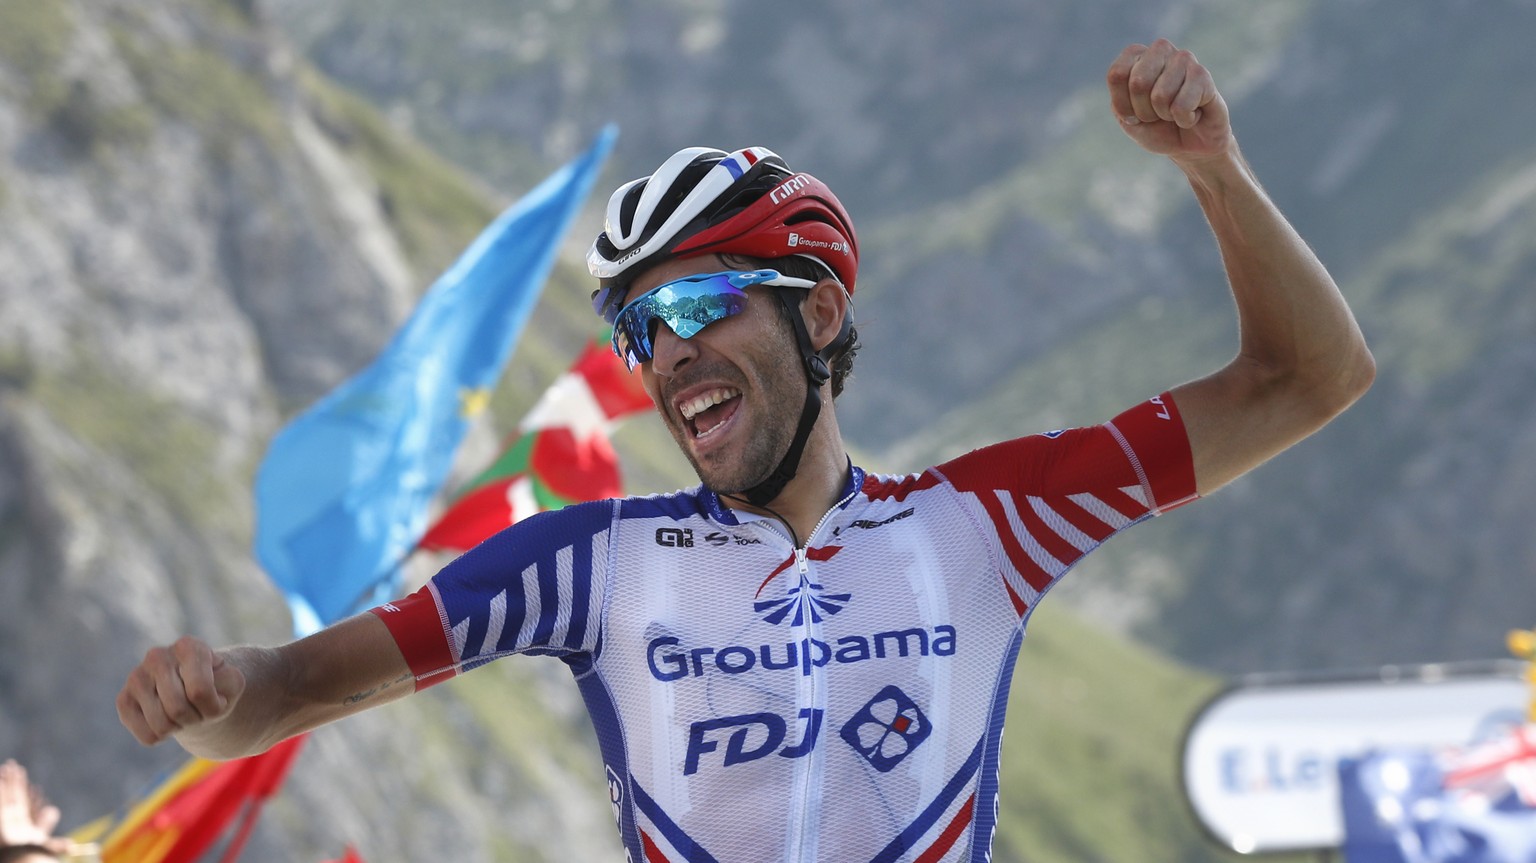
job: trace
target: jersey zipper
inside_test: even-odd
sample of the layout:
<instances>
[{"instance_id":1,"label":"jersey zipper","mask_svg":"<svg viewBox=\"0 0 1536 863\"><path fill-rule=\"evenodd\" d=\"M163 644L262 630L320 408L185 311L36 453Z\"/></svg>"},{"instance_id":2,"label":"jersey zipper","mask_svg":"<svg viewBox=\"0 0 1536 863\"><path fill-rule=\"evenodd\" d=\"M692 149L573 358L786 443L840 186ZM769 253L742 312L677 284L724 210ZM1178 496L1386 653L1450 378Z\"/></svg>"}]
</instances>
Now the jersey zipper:
<instances>
[{"instance_id":1,"label":"jersey zipper","mask_svg":"<svg viewBox=\"0 0 1536 863\"><path fill-rule=\"evenodd\" d=\"M817 838L815 827L810 824L812 807L808 803L815 777L822 773L815 768L824 756L823 746L818 745L805 759L795 759L798 778L791 818L795 819L785 863L806 863L815 859ZM781 539L790 539L798 578L808 576L810 569L808 554L809 547L828 521L859 492L854 488L825 512L801 545L795 545L793 528L789 529L789 536L771 526L768 520L750 522ZM817 697L824 684L820 679L824 674L822 667L812 666L810 674L801 676L797 684L796 713L802 707L817 709ZM807 617L797 633L805 650L810 651L810 639L816 635L813 622ZM814 808L819 812L821 794L816 790L817 804ZM823 715L822 721L824 729L826 720Z\"/></svg>"},{"instance_id":2,"label":"jersey zipper","mask_svg":"<svg viewBox=\"0 0 1536 863\"><path fill-rule=\"evenodd\" d=\"M823 772L819 767L825 756L824 746L817 746L803 764L796 764L799 778L793 817L798 819L794 832L798 840L792 843L791 863L806 863L816 858L818 831L814 821L818 819L821 805L821 789L815 786ZM802 544L794 549L798 577L808 582L809 569L808 549L825 524L857 493L855 489L839 501L823 515ZM803 676L796 685L804 699L797 699L797 707L825 710L825 705L818 703L826 687L823 668L812 665L810 674ZM802 645L809 653L811 640L820 634L820 628L808 614L804 621Z\"/></svg>"}]
</instances>

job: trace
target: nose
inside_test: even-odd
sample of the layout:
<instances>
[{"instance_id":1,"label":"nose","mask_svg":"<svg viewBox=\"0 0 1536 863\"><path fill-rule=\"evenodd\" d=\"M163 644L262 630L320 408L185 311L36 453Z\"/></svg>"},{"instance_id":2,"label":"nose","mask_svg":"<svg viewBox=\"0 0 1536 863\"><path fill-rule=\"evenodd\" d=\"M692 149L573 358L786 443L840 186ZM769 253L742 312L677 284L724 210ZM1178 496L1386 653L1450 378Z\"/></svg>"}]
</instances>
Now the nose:
<instances>
[{"instance_id":1,"label":"nose","mask_svg":"<svg viewBox=\"0 0 1536 863\"><path fill-rule=\"evenodd\" d=\"M652 339L653 371L657 374L669 377L675 374L698 356L698 347L692 340L680 338L666 323L658 322L656 331Z\"/></svg>"}]
</instances>

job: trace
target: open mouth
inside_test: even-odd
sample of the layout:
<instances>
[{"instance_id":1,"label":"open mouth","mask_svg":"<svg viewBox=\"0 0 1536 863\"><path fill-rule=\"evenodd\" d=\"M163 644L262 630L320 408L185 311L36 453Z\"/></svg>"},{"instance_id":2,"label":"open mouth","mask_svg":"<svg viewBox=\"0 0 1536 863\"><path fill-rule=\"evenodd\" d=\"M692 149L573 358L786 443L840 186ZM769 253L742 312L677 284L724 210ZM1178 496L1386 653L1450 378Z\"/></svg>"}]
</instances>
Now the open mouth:
<instances>
[{"instance_id":1,"label":"open mouth","mask_svg":"<svg viewBox=\"0 0 1536 863\"><path fill-rule=\"evenodd\" d=\"M702 440L719 430L734 413L739 406L740 392L732 388L717 388L688 400L679 406L679 411L695 440Z\"/></svg>"}]
</instances>

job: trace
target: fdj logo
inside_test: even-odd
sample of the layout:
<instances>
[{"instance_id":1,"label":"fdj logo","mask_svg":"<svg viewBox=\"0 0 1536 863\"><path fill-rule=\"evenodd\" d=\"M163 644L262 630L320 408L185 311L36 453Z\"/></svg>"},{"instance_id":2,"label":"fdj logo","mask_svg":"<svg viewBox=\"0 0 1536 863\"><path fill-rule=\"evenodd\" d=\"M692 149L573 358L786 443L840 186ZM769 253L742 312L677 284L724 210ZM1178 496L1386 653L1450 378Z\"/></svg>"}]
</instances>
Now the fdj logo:
<instances>
[{"instance_id":1,"label":"fdj logo","mask_svg":"<svg viewBox=\"0 0 1536 863\"><path fill-rule=\"evenodd\" d=\"M720 739L711 736L727 729L735 729L727 739L722 765L727 767L764 758L776 750L781 757L798 759L813 751L818 739L824 711L814 708L803 708L798 715L807 723L798 743L779 748L785 741L788 731L785 719L774 713L758 713L726 717L694 722L690 728L684 775L698 773L701 756L718 750Z\"/></svg>"},{"instance_id":2,"label":"fdj logo","mask_svg":"<svg viewBox=\"0 0 1536 863\"><path fill-rule=\"evenodd\" d=\"M843 726L840 736L879 772L889 772L931 734L931 727L926 717L914 701L897 687L893 685L884 688Z\"/></svg>"},{"instance_id":3,"label":"fdj logo","mask_svg":"<svg viewBox=\"0 0 1536 863\"><path fill-rule=\"evenodd\" d=\"M665 547L677 547L690 548L694 547L693 531L689 529L667 528L658 528L655 533L655 541L657 545Z\"/></svg>"}]
</instances>

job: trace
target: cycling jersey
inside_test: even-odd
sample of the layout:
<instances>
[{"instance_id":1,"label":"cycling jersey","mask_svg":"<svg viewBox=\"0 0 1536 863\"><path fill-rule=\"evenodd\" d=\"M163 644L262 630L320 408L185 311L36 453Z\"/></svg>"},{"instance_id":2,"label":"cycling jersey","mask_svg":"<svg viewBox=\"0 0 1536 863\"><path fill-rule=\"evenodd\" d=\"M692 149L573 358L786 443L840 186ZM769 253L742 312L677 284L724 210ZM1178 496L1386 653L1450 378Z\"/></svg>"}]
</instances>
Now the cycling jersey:
<instances>
[{"instance_id":1,"label":"cycling jersey","mask_svg":"<svg viewBox=\"0 0 1536 863\"><path fill-rule=\"evenodd\" d=\"M417 594L374 610L394 635L422 688L512 652L559 656L573 671L596 729L619 830L630 861L934 862L988 860L997 808L999 753L1008 691L1026 620L1042 595L1083 555L1127 526L1196 497L1188 440L1172 399L1165 394L1098 426L1031 436L995 445L905 477L877 476L852 467L845 494L798 549L777 520L726 508L708 489L582 504L528 519L491 538L446 567Z\"/></svg>"}]
</instances>

